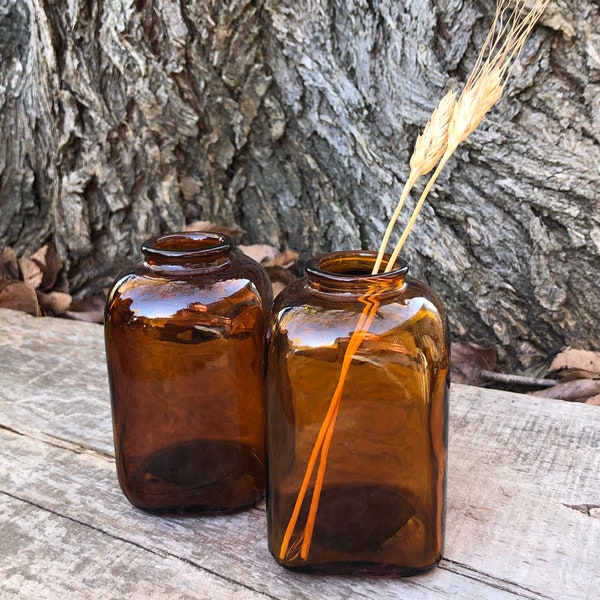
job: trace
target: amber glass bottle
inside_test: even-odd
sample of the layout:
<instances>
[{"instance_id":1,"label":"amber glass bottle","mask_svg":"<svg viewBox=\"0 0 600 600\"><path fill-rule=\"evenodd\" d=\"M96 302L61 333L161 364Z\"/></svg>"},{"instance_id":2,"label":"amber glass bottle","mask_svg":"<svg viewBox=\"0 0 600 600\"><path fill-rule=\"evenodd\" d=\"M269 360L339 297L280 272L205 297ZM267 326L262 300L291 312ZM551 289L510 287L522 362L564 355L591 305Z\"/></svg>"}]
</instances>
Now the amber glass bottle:
<instances>
[{"instance_id":1,"label":"amber glass bottle","mask_svg":"<svg viewBox=\"0 0 600 600\"><path fill-rule=\"evenodd\" d=\"M438 563L443 548L447 443L447 407L449 387L449 337L445 312L437 296L424 284L407 275L407 264L400 261L390 273L370 276L376 253L352 251L327 253L307 262L307 275L291 284L274 300L268 344L267 417L269 480L267 501L269 548L276 559L287 568L335 573L410 574L428 569Z\"/></svg>"},{"instance_id":2,"label":"amber glass bottle","mask_svg":"<svg viewBox=\"0 0 600 600\"><path fill-rule=\"evenodd\" d=\"M232 240L225 235L191 232L155 236L142 244L143 260L117 278L107 300L105 320L105 340L111 395L117 473L124 493L134 505L147 510L169 512L230 512L250 506L264 495L265 479L264 454L264 403L263 370L265 324L273 296L267 274L260 265L237 250Z\"/></svg>"}]
</instances>

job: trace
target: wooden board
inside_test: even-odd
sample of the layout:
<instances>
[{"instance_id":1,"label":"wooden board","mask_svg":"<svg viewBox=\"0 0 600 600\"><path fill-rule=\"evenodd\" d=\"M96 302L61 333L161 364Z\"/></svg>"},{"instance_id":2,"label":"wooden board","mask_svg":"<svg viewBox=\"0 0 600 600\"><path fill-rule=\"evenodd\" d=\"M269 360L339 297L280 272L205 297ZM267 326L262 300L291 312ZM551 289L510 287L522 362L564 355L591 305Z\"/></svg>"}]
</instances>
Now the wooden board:
<instances>
[{"instance_id":1,"label":"wooden board","mask_svg":"<svg viewBox=\"0 0 600 600\"><path fill-rule=\"evenodd\" d=\"M167 518L146 514L132 507L120 492L115 473L108 392L101 326L24 315L0 309L0 553L0 598L243 598L308 599L333 598L422 599L512 599L596 600L600 595L600 518L600 428L600 408L454 385L452 391L446 551L441 566L426 575L403 579L318 577L285 571L267 553L264 505L237 515L206 518Z\"/></svg>"}]
</instances>

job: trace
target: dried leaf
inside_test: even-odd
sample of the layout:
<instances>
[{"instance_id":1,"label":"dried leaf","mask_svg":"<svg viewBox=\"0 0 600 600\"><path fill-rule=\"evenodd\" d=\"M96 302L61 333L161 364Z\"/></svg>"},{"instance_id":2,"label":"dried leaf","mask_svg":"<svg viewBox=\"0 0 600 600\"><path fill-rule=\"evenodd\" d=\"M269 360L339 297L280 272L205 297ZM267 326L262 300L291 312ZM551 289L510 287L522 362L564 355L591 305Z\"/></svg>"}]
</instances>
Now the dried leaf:
<instances>
[{"instance_id":1,"label":"dried leaf","mask_svg":"<svg viewBox=\"0 0 600 600\"><path fill-rule=\"evenodd\" d=\"M43 273L39 264L31 259L23 257L18 260L19 265L24 283L34 290L40 287L43 279Z\"/></svg>"},{"instance_id":2,"label":"dried leaf","mask_svg":"<svg viewBox=\"0 0 600 600\"><path fill-rule=\"evenodd\" d=\"M284 251L279 253L276 257L262 264L266 267L282 267L286 269L290 269L297 261L299 257L299 253L287 247Z\"/></svg>"},{"instance_id":3,"label":"dried leaf","mask_svg":"<svg viewBox=\"0 0 600 600\"><path fill-rule=\"evenodd\" d=\"M598 394L593 396L586 399L585 403L591 405L600 406L600 394Z\"/></svg>"},{"instance_id":4,"label":"dried leaf","mask_svg":"<svg viewBox=\"0 0 600 600\"><path fill-rule=\"evenodd\" d=\"M103 323L104 319L104 310L106 299L105 295L99 294L99 295L87 297L83 299L73 300L70 310L65 311L64 316L76 320L98 323Z\"/></svg>"},{"instance_id":5,"label":"dried leaf","mask_svg":"<svg viewBox=\"0 0 600 600\"><path fill-rule=\"evenodd\" d=\"M41 313L35 290L28 285L22 282L9 282L5 280L0 280L0 307L21 311L36 316L41 316Z\"/></svg>"},{"instance_id":6,"label":"dried leaf","mask_svg":"<svg viewBox=\"0 0 600 600\"><path fill-rule=\"evenodd\" d=\"M292 282L295 278L292 272L288 269L281 266L266 266L265 269L270 278L272 282L281 282L285 285Z\"/></svg>"},{"instance_id":7,"label":"dried leaf","mask_svg":"<svg viewBox=\"0 0 600 600\"><path fill-rule=\"evenodd\" d=\"M77 311L69 310L64 312L64 316L74 320L96 323L102 324L104 320L104 310L99 310Z\"/></svg>"},{"instance_id":8,"label":"dried leaf","mask_svg":"<svg viewBox=\"0 0 600 600\"><path fill-rule=\"evenodd\" d=\"M481 376L482 370L493 371L496 364L496 353L494 349L490 348L486 348L476 344L467 342L461 342L451 344L451 377L453 382L470 385L479 385L485 381Z\"/></svg>"},{"instance_id":9,"label":"dried leaf","mask_svg":"<svg viewBox=\"0 0 600 600\"><path fill-rule=\"evenodd\" d=\"M233 239L238 240L243 232L243 230L236 225L233 227L224 226L208 221L195 221L184 227L184 231L198 231L210 233L220 233L232 237Z\"/></svg>"},{"instance_id":10,"label":"dried leaf","mask_svg":"<svg viewBox=\"0 0 600 600\"><path fill-rule=\"evenodd\" d=\"M579 378L586 377L600 377L600 352L569 348L558 354L553 360L549 369L550 372L564 372L563 375L575 375Z\"/></svg>"},{"instance_id":11,"label":"dried leaf","mask_svg":"<svg viewBox=\"0 0 600 600\"><path fill-rule=\"evenodd\" d=\"M287 285L280 281L274 281L273 283L272 281L273 298L277 297L277 296L286 286Z\"/></svg>"},{"instance_id":12,"label":"dried leaf","mask_svg":"<svg viewBox=\"0 0 600 600\"><path fill-rule=\"evenodd\" d=\"M0 255L0 278L12 281L17 281L19 278L19 271L17 255L13 248L5 247Z\"/></svg>"},{"instance_id":13,"label":"dried leaf","mask_svg":"<svg viewBox=\"0 0 600 600\"><path fill-rule=\"evenodd\" d=\"M70 307L72 303L72 297L70 294L59 292L53 292L45 293L38 290L37 295L40 306L47 314L58 315L64 314Z\"/></svg>"},{"instance_id":14,"label":"dried leaf","mask_svg":"<svg viewBox=\"0 0 600 600\"><path fill-rule=\"evenodd\" d=\"M532 393L533 395L574 402L584 402L589 398L594 396L600 394L600 380L592 379L579 379L571 381L561 382L550 388Z\"/></svg>"},{"instance_id":15,"label":"dried leaf","mask_svg":"<svg viewBox=\"0 0 600 600\"><path fill-rule=\"evenodd\" d=\"M51 244L46 244L30 257L30 260L37 264L42 274L42 279L39 288L43 291L51 290L55 286L59 273L62 268L63 264L55 250Z\"/></svg>"},{"instance_id":16,"label":"dried leaf","mask_svg":"<svg viewBox=\"0 0 600 600\"><path fill-rule=\"evenodd\" d=\"M259 263L264 264L268 263L274 260L281 254L279 250L272 246L266 244L240 245L237 246L244 254Z\"/></svg>"},{"instance_id":17,"label":"dried leaf","mask_svg":"<svg viewBox=\"0 0 600 600\"><path fill-rule=\"evenodd\" d=\"M286 287L289 283L295 279L295 277L290 270L281 266L266 266L265 269L271 281L273 290L273 297L277 296L278 293Z\"/></svg>"},{"instance_id":18,"label":"dried leaf","mask_svg":"<svg viewBox=\"0 0 600 600\"><path fill-rule=\"evenodd\" d=\"M271 267L282 267L289 270L297 261L300 255L295 251L287 248L282 252L275 247L265 244L255 244L253 245L239 245L238 248L245 254L260 263L266 268Z\"/></svg>"},{"instance_id":19,"label":"dried leaf","mask_svg":"<svg viewBox=\"0 0 600 600\"><path fill-rule=\"evenodd\" d=\"M270 278L272 284L274 297L292 281L296 278L290 269L296 262L299 256L294 250L288 249L281 252L275 247L265 244L256 244L252 245L238 245L239 249L245 254L264 266Z\"/></svg>"}]
</instances>

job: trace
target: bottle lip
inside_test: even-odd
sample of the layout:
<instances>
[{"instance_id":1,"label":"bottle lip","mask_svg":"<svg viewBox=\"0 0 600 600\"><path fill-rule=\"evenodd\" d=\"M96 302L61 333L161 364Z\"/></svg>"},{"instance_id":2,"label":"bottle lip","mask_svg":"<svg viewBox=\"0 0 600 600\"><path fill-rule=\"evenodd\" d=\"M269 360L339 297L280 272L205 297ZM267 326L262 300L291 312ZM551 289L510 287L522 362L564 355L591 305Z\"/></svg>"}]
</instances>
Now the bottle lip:
<instances>
[{"instance_id":1,"label":"bottle lip","mask_svg":"<svg viewBox=\"0 0 600 600\"><path fill-rule=\"evenodd\" d=\"M145 257L149 260L161 262L167 260L175 261L182 260L188 261L196 259L211 260L221 255L226 255L235 248L235 242L227 235L219 233L197 231L160 234L151 237L142 243L141 249Z\"/></svg>"},{"instance_id":2,"label":"bottle lip","mask_svg":"<svg viewBox=\"0 0 600 600\"><path fill-rule=\"evenodd\" d=\"M396 259L395 268L386 273L382 272L375 274L371 273L377 257L377 252L365 250L340 250L317 255L308 260L305 266L306 272L311 276L331 282L340 284L349 283L381 283L390 282L404 277L409 270L408 263L402 258ZM386 254L382 262L381 268L385 268L390 255Z\"/></svg>"}]
</instances>

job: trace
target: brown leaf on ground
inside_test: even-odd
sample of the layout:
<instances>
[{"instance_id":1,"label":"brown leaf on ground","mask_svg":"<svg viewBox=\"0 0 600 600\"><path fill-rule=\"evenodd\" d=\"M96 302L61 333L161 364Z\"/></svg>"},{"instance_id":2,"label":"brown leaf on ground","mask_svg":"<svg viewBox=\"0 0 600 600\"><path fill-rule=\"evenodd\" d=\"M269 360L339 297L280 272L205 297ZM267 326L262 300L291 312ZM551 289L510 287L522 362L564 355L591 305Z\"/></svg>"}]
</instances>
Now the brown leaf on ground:
<instances>
[{"instance_id":1,"label":"brown leaf on ground","mask_svg":"<svg viewBox=\"0 0 600 600\"><path fill-rule=\"evenodd\" d=\"M11 281L17 281L19 278L19 270L17 254L11 247L5 247L0 255L0 278L2 278Z\"/></svg>"},{"instance_id":2,"label":"brown leaf on ground","mask_svg":"<svg viewBox=\"0 0 600 600\"><path fill-rule=\"evenodd\" d=\"M103 293L82 299L74 300L71 306L70 310L65 311L64 316L76 320L98 323L103 323L104 319L104 312L106 297Z\"/></svg>"},{"instance_id":3,"label":"brown leaf on ground","mask_svg":"<svg viewBox=\"0 0 600 600\"><path fill-rule=\"evenodd\" d=\"M69 294L61 292L53 292L45 293L37 290L37 297L41 308L47 316L48 315L55 316L62 315L71 307L72 301L72 296Z\"/></svg>"},{"instance_id":4,"label":"brown leaf on ground","mask_svg":"<svg viewBox=\"0 0 600 600\"><path fill-rule=\"evenodd\" d=\"M0 280L0 307L5 308L22 311L35 316L41 316L41 313L35 290L24 282L10 282L6 280Z\"/></svg>"},{"instance_id":5,"label":"brown leaf on ground","mask_svg":"<svg viewBox=\"0 0 600 600\"><path fill-rule=\"evenodd\" d=\"M238 245L238 248L245 254L261 264L266 268L271 267L281 267L285 269L290 269L297 261L299 257L299 253L291 249L287 248L282 252L273 246L265 244L255 244L251 245Z\"/></svg>"},{"instance_id":6,"label":"brown leaf on ground","mask_svg":"<svg viewBox=\"0 0 600 600\"><path fill-rule=\"evenodd\" d=\"M577 379L569 381L559 382L555 386L539 391L530 393L533 395L573 402L584 402L588 399L596 395L600 394L600 379Z\"/></svg>"},{"instance_id":7,"label":"brown leaf on ground","mask_svg":"<svg viewBox=\"0 0 600 600\"><path fill-rule=\"evenodd\" d=\"M289 269L295 265L299 257L299 253L287 247L283 252L281 252L274 258L262 264L265 268L272 267L282 267L285 269Z\"/></svg>"},{"instance_id":8,"label":"brown leaf on ground","mask_svg":"<svg viewBox=\"0 0 600 600\"><path fill-rule=\"evenodd\" d=\"M287 248L282 252L275 247L265 244L256 244L252 245L239 245L238 248L246 255L263 265L267 272L272 282L274 297L289 283L296 278L290 269L295 265L299 255L296 251Z\"/></svg>"},{"instance_id":9,"label":"brown leaf on ground","mask_svg":"<svg viewBox=\"0 0 600 600\"><path fill-rule=\"evenodd\" d=\"M560 374L560 379L571 379L587 377L589 378L600 377L600 352L567 348L556 356L553 360L549 368L549 372Z\"/></svg>"},{"instance_id":10,"label":"brown leaf on ground","mask_svg":"<svg viewBox=\"0 0 600 600\"><path fill-rule=\"evenodd\" d=\"M290 270L281 266L266 266L265 269L272 283L274 297L292 281L296 278L295 277Z\"/></svg>"},{"instance_id":11,"label":"brown leaf on ground","mask_svg":"<svg viewBox=\"0 0 600 600\"><path fill-rule=\"evenodd\" d=\"M276 247L265 244L261 244L243 245L241 244L237 246L243 253L263 265L274 261L281 253Z\"/></svg>"},{"instance_id":12,"label":"brown leaf on ground","mask_svg":"<svg viewBox=\"0 0 600 600\"><path fill-rule=\"evenodd\" d=\"M591 405L600 406L600 394L593 396L586 399L585 403Z\"/></svg>"},{"instance_id":13,"label":"brown leaf on ground","mask_svg":"<svg viewBox=\"0 0 600 600\"><path fill-rule=\"evenodd\" d=\"M38 288L44 291L48 291L53 289L56 283L59 273L62 268L63 264L55 250L52 244L47 244L30 256L30 260L37 264L42 274L42 279Z\"/></svg>"},{"instance_id":14,"label":"brown leaf on ground","mask_svg":"<svg viewBox=\"0 0 600 600\"><path fill-rule=\"evenodd\" d=\"M184 231L198 231L210 233L220 233L231 237L237 241L243 233L243 230L237 226L233 227L224 226L208 221L195 221L184 227Z\"/></svg>"},{"instance_id":15,"label":"brown leaf on ground","mask_svg":"<svg viewBox=\"0 0 600 600\"><path fill-rule=\"evenodd\" d=\"M485 380L481 375L481 371L493 371L496 364L496 351L492 348L486 348L476 344L468 342L459 342L451 344L451 382L470 385L481 385Z\"/></svg>"},{"instance_id":16,"label":"brown leaf on ground","mask_svg":"<svg viewBox=\"0 0 600 600\"><path fill-rule=\"evenodd\" d=\"M18 262L24 283L34 290L40 287L43 279L43 273L39 264L31 259L23 257L18 260Z\"/></svg>"}]
</instances>

